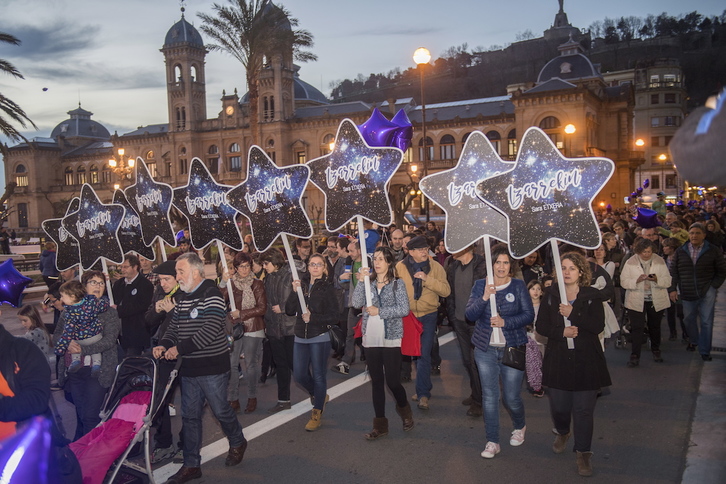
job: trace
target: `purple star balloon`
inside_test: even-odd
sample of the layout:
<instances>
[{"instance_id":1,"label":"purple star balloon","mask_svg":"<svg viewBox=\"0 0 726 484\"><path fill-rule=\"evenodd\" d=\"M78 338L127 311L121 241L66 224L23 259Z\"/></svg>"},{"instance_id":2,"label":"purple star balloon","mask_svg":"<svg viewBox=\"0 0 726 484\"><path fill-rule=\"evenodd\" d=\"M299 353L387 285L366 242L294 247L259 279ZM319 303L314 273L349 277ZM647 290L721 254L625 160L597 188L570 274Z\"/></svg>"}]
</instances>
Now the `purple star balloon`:
<instances>
[{"instance_id":1,"label":"purple star balloon","mask_svg":"<svg viewBox=\"0 0 726 484\"><path fill-rule=\"evenodd\" d=\"M235 250L242 250L243 243L235 221L237 211L226 200L227 192L233 187L225 185L218 184L200 159L194 158L190 166L188 184L184 186L173 190L173 203L185 216L188 220L192 246L197 250L201 250L214 241L218 240Z\"/></svg>"},{"instance_id":2,"label":"purple star balloon","mask_svg":"<svg viewBox=\"0 0 726 484\"><path fill-rule=\"evenodd\" d=\"M142 228L139 216L126 198L123 191L117 190L114 192L113 203L125 207L125 214L120 228L118 232L119 240L124 254L133 252L150 260L154 260L155 256L153 248L145 245L142 236Z\"/></svg>"},{"instance_id":3,"label":"purple star balloon","mask_svg":"<svg viewBox=\"0 0 726 484\"><path fill-rule=\"evenodd\" d=\"M334 150L329 154L310 161L311 181L324 193L326 202L325 218L326 228L334 232L359 215L375 224L386 226L392 222L392 211L388 194L388 184L402 162L403 152L396 148L375 148L368 145L362 137L355 124L348 118L341 122L336 138Z\"/></svg>"},{"instance_id":4,"label":"purple star balloon","mask_svg":"<svg viewBox=\"0 0 726 484\"><path fill-rule=\"evenodd\" d=\"M15 267L12 259L8 259L0 264L0 304L7 303L15 307L20 305L24 289L34 280L21 274Z\"/></svg>"},{"instance_id":5,"label":"purple star balloon","mask_svg":"<svg viewBox=\"0 0 726 484\"><path fill-rule=\"evenodd\" d=\"M118 235L118 231L124 218L125 210L123 206L112 204L103 204L93 189L89 184L84 184L81 190L79 210L66 216L62 220L63 227L79 242L81 267L85 270L90 269L100 258L105 258L115 263L123 263L123 254Z\"/></svg>"},{"instance_id":6,"label":"purple star balloon","mask_svg":"<svg viewBox=\"0 0 726 484\"><path fill-rule=\"evenodd\" d=\"M614 173L614 162L604 158L565 158L542 129L532 127L527 130L522 139L515 166L512 171L480 182L477 188L477 196L504 214L508 220L509 246L511 254L517 258L525 257L550 240L556 239L587 249L595 249L600 243L600 232L592 206L592 201Z\"/></svg>"},{"instance_id":7,"label":"purple star balloon","mask_svg":"<svg viewBox=\"0 0 726 484\"><path fill-rule=\"evenodd\" d=\"M176 246L176 241L171 223L169 214L171 207L173 195L172 187L167 184L155 182L151 176L145 163L141 158L137 158L135 165L135 184L126 188L125 193L129 203L133 207L139 218L144 244L151 247L157 237L171 246Z\"/></svg>"},{"instance_id":8,"label":"purple star balloon","mask_svg":"<svg viewBox=\"0 0 726 484\"><path fill-rule=\"evenodd\" d=\"M227 200L230 205L250 220L253 241L259 251L266 251L280 234L286 234L296 237L308 238L312 236L313 230L308 217L302 206L301 199L310 176L309 168L305 165L293 165L279 168L263 150L253 145L249 150L246 180L227 192Z\"/></svg>"},{"instance_id":9,"label":"purple star balloon","mask_svg":"<svg viewBox=\"0 0 726 484\"><path fill-rule=\"evenodd\" d=\"M77 240L71 236L68 232L62 225L62 218L57 219L50 219L46 220L41 224L44 231L52 241L56 243L56 268L60 271L64 271L80 264L80 248ZM70 201L65 214L66 217L71 213L75 212L79 209L80 199L76 197Z\"/></svg>"},{"instance_id":10,"label":"purple star balloon","mask_svg":"<svg viewBox=\"0 0 726 484\"><path fill-rule=\"evenodd\" d=\"M430 175L421 180L420 187L423 193L443 209L446 215L445 245L448 252L453 253L463 250L485 234L504 242L507 241L507 221L506 217L477 198L476 186L481 181L511 170L515 163L502 161L490 142L483 133L476 131L470 134L461 153L457 164L454 168Z\"/></svg>"}]
</instances>

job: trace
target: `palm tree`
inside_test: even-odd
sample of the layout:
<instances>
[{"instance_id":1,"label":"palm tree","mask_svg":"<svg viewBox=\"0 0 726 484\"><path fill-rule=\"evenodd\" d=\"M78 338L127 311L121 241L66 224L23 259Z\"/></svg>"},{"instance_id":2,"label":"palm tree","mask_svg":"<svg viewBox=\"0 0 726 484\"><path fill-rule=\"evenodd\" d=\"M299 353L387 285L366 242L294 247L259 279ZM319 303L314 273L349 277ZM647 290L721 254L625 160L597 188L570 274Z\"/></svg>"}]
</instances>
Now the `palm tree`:
<instances>
[{"instance_id":1,"label":"palm tree","mask_svg":"<svg viewBox=\"0 0 726 484\"><path fill-rule=\"evenodd\" d=\"M0 93L0 133L6 136L13 141L27 140L11 123L14 121L24 128L27 127L26 122L38 129L20 106ZM17 78L24 79L21 73L9 62L4 59L0 59L0 72L5 73ZM16 45L20 45L20 40L13 36L4 32L0 32L0 42ZM7 147L4 143L0 143L0 153L7 156ZM3 117L3 112L7 117Z\"/></svg>"},{"instance_id":2,"label":"palm tree","mask_svg":"<svg viewBox=\"0 0 726 484\"><path fill-rule=\"evenodd\" d=\"M236 58L245 67L248 92L250 124L253 144L258 144L258 110L259 98L257 80L266 60L276 53L292 52L294 59L302 62L318 60L316 55L303 49L313 47L313 38L311 33L305 30L294 30L298 25L298 19L292 18L284 7L274 5L270 0L228 0L229 5L223 6L215 3L212 7L214 16L198 12L198 16L202 21L201 30L214 41L206 47L210 50L224 51Z\"/></svg>"}]
</instances>

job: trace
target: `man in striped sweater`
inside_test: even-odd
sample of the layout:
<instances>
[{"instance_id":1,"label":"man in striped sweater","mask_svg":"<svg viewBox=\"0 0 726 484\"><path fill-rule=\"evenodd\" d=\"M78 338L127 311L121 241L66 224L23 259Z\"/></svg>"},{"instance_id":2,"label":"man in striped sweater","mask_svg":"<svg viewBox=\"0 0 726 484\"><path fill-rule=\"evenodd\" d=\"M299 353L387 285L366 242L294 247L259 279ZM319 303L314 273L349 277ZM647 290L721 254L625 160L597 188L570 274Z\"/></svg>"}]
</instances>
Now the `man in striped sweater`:
<instances>
[{"instance_id":1,"label":"man in striped sweater","mask_svg":"<svg viewBox=\"0 0 726 484\"><path fill-rule=\"evenodd\" d=\"M168 480L166 484L180 484L202 476L200 451L202 434L202 412L205 398L229 441L230 447L225 466L234 466L242 461L247 443L236 414L228 404L226 392L230 373L230 361L224 325L226 315L224 301L214 281L205 279L203 262L196 253L188 253L178 257L176 264L176 278L180 288L186 295L177 302L175 313L168 329L153 352L156 358L165 357L168 361L183 357L179 373L182 380L182 417L184 429L183 465L179 471Z\"/></svg>"}]
</instances>

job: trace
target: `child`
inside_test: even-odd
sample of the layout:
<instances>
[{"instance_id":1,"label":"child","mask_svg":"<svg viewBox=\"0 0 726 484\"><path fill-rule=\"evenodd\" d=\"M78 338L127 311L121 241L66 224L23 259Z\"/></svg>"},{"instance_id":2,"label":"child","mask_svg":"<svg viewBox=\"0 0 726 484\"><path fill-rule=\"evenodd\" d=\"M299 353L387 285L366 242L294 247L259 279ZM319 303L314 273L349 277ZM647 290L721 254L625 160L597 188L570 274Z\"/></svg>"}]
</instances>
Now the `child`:
<instances>
[{"instance_id":1,"label":"child","mask_svg":"<svg viewBox=\"0 0 726 484\"><path fill-rule=\"evenodd\" d=\"M45 325L42 321L39 313L36 307L28 304L21 307L17 315L22 326L26 331L23 337L32 341L35 345L39 347L49 360L50 365L50 359L53 355L51 338Z\"/></svg>"},{"instance_id":2,"label":"child","mask_svg":"<svg viewBox=\"0 0 726 484\"><path fill-rule=\"evenodd\" d=\"M540 398L544 396L544 391L542 388L542 364L543 356L539 347L540 345L537 341L534 326L532 325L527 327L527 337L528 341L526 345L526 372L528 383L532 389L533 396ZM543 288L541 283L536 279L531 281L527 286L535 311L535 322L538 312L543 292Z\"/></svg>"},{"instance_id":3,"label":"child","mask_svg":"<svg viewBox=\"0 0 726 484\"><path fill-rule=\"evenodd\" d=\"M105 297L98 299L93 295L87 294L82 284L75 280L64 283L60 288L61 299L65 309L65 324L63 332L56 345L55 352L59 356L65 353L71 341L77 341L82 347L99 342L102 338L102 327L98 318L99 314L108 310L109 302ZM96 378L100 375L101 363L101 353L91 354L91 362L92 366L91 375ZM72 353L71 358L71 363L68 369L68 373L75 373L83 367L80 353Z\"/></svg>"}]
</instances>

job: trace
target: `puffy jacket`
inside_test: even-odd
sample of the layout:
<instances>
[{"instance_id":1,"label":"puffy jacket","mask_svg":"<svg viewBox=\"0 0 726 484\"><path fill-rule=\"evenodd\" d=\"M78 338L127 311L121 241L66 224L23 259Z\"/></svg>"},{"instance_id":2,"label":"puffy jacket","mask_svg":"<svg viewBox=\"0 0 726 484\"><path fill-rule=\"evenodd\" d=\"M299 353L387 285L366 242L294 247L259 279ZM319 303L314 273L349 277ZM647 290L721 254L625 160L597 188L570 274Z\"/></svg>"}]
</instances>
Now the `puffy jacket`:
<instances>
[{"instance_id":1,"label":"puffy jacket","mask_svg":"<svg viewBox=\"0 0 726 484\"><path fill-rule=\"evenodd\" d=\"M690 253L690 241L677 249L674 255L675 259L670 269L672 280L670 291L680 290L680 296L683 300L692 301L703 298L711 287L718 289L723 283L726 278L726 264L721 249L714 246L705 240L704 245L694 265Z\"/></svg>"},{"instance_id":2,"label":"puffy jacket","mask_svg":"<svg viewBox=\"0 0 726 484\"><path fill-rule=\"evenodd\" d=\"M637 255L628 259L622 268L621 277L621 286L626 289L625 302L625 307L632 310L640 312L644 312L644 291L645 281L636 282L639 276L644 274ZM670 300L668 296L668 289L671 285L671 277L667 266L665 262L660 256L653 254L649 273L656 275L657 282L650 281L653 305L656 312L670 307Z\"/></svg>"},{"instance_id":3,"label":"puffy jacket","mask_svg":"<svg viewBox=\"0 0 726 484\"><path fill-rule=\"evenodd\" d=\"M454 319L456 314L456 306L455 279L457 271L462 267L462 263L453 257L449 257L444 265L444 267L447 277L447 281L450 287L450 293L446 300L446 308L449 319ZM473 252L473 257L469 264L472 264L473 269L472 278L472 288L474 281L486 278L486 258Z\"/></svg>"},{"instance_id":4,"label":"puffy jacket","mask_svg":"<svg viewBox=\"0 0 726 484\"><path fill-rule=\"evenodd\" d=\"M39 265L39 270L41 271L41 275L48 277L57 277L59 273L56 267L56 251L45 250L40 254Z\"/></svg>"},{"instance_id":5,"label":"puffy jacket","mask_svg":"<svg viewBox=\"0 0 726 484\"><path fill-rule=\"evenodd\" d=\"M310 289L309 285L309 273L303 273L300 278L307 308L311 315L309 323L304 322L297 293L290 291L285 307L286 314L290 316L297 316L294 332L296 337L308 339L318 336L328 331L328 326L336 324L340 311L336 294L332 283L328 280L317 279Z\"/></svg>"},{"instance_id":6,"label":"puffy jacket","mask_svg":"<svg viewBox=\"0 0 726 484\"><path fill-rule=\"evenodd\" d=\"M285 312L285 308L288 297L292 291L291 286L292 279L291 272L288 266L283 266L278 270L267 275L264 281L266 294L267 306L264 318L265 318L266 333L268 336L280 339L286 336L293 336L296 319L294 316L288 316ZM275 313L271 308L276 305L280 307L281 313Z\"/></svg>"}]
</instances>

